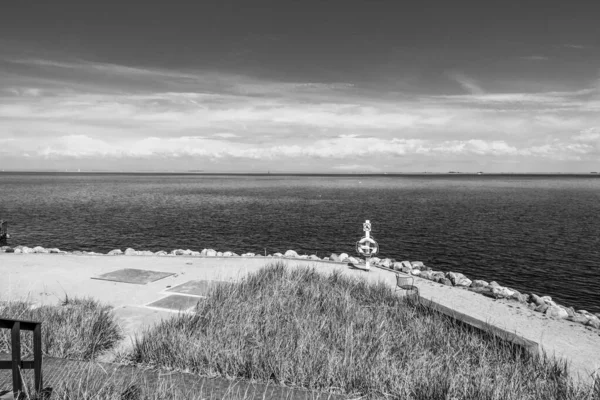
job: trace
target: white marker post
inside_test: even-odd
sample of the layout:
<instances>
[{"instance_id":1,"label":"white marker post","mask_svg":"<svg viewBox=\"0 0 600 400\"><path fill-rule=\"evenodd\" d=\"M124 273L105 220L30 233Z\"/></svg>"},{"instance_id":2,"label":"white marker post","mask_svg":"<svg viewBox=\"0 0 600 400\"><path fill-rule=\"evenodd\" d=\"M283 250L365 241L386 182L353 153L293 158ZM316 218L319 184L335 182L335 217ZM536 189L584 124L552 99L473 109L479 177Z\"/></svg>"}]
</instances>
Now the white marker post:
<instances>
[{"instance_id":1,"label":"white marker post","mask_svg":"<svg viewBox=\"0 0 600 400\"><path fill-rule=\"evenodd\" d=\"M370 270L370 259L372 255L377 254L378 250L378 244L374 239L370 237L371 227L370 220L366 220L363 225L363 229L366 235L357 242L356 248L358 253L365 256L365 268L363 269Z\"/></svg>"}]
</instances>

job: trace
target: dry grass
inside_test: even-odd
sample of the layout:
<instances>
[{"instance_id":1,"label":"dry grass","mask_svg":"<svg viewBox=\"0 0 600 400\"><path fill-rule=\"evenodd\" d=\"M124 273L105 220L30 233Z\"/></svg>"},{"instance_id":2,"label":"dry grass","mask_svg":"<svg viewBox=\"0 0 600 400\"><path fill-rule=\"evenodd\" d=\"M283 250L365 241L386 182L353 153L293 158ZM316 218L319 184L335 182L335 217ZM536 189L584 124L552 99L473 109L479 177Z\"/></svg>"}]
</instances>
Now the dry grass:
<instances>
[{"instance_id":1,"label":"dry grass","mask_svg":"<svg viewBox=\"0 0 600 400\"><path fill-rule=\"evenodd\" d=\"M123 338L120 329L111 312L111 307L101 304L97 301L89 298L83 299L66 297L59 306L44 306L36 307L25 301L8 301L0 302L0 317L7 318L43 322L42 337L42 350L44 355L55 357L79 360L93 360L98 355L114 346ZM0 352L11 353L10 331L3 328L0 332ZM32 353L32 333L23 331L21 343L23 356Z\"/></svg>"},{"instance_id":2,"label":"dry grass","mask_svg":"<svg viewBox=\"0 0 600 400\"><path fill-rule=\"evenodd\" d=\"M326 276L307 268L288 269L282 265L272 265L235 283L216 287L210 297L199 304L194 314L182 314L145 332L137 340L130 356L132 362L208 375L249 379L369 398L438 399L593 399L599 397L600 389L574 386L565 365L548 358L534 358L521 349L458 325L448 318L402 301L388 286L371 284L336 273Z\"/></svg>"}]
</instances>

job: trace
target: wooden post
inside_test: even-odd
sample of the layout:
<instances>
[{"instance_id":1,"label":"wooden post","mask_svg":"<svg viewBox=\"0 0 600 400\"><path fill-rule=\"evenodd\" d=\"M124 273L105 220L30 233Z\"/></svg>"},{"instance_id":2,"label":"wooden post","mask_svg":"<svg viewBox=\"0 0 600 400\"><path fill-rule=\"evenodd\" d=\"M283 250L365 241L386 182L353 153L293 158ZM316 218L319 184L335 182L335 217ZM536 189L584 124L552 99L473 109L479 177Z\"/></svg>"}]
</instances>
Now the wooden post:
<instances>
[{"instance_id":1,"label":"wooden post","mask_svg":"<svg viewBox=\"0 0 600 400\"><path fill-rule=\"evenodd\" d=\"M42 388L42 350L41 327L41 323L37 323L35 327L33 333L33 341L34 363L34 384L36 392L40 395Z\"/></svg>"},{"instance_id":2,"label":"wooden post","mask_svg":"<svg viewBox=\"0 0 600 400\"><path fill-rule=\"evenodd\" d=\"M12 365L13 387L14 395L18 395L22 390L22 384L20 374L21 357L20 352L21 352L20 337L20 322L13 322L11 333L12 359Z\"/></svg>"}]
</instances>

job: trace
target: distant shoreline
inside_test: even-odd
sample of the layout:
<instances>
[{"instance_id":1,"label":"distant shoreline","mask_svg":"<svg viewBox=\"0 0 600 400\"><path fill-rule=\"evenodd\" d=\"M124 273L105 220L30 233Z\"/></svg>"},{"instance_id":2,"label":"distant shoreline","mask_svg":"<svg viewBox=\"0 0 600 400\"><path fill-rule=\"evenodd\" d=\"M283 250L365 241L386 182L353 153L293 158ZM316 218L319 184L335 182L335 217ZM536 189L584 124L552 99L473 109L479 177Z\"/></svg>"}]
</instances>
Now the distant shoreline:
<instances>
[{"instance_id":1,"label":"distant shoreline","mask_svg":"<svg viewBox=\"0 0 600 400\"><path fill-rule=\"evenodd\" d=\"M256 176L267 177L271 176L278 177L286 176L303 177L426 177L479 177L483 178L488 177L589 177L596 178L600 177L600 173L594 171L590 172L570 173L562 173L558 172L554 173L537 172L525 173L489 173L467 172L442 172L402 173L291 173L279 173L257 172L253 173L233 172L147 172L140 171L122 172L98 171L86 171L82 172L68 171L18 171L0 171L0 175L45 175L49 176L108 175L164 176Z\"/></svg>"}]
</instances>

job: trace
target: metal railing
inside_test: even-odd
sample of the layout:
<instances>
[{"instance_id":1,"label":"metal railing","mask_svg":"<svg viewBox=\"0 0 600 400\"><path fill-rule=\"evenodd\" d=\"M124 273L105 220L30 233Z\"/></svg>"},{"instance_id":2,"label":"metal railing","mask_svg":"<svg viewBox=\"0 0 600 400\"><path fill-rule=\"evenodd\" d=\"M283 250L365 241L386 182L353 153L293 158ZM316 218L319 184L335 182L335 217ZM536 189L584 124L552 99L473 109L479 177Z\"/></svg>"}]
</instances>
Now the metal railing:
<instances>
[{"instance_id":1,"label":"metal railing","mask_svg":"<svg viewBox=\"0 0 600 400\"><path fill-rule=\"evenodd\" d=\"M0 369L12 369L13 391L15 394L23 392L23 382L21 372L22 369L34 369L34 386L37 393L41 393L42 389L42 351L41 328L41 322L26 321L0 318L0 328L10 329L11 333L12 361L0 361ZM21 330L29 331L33 331L33 349L34 357L33 361L25 361L21 360Z\"/></svg>"}]
</instances>

